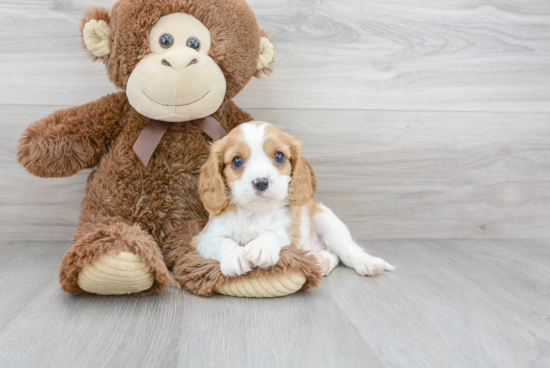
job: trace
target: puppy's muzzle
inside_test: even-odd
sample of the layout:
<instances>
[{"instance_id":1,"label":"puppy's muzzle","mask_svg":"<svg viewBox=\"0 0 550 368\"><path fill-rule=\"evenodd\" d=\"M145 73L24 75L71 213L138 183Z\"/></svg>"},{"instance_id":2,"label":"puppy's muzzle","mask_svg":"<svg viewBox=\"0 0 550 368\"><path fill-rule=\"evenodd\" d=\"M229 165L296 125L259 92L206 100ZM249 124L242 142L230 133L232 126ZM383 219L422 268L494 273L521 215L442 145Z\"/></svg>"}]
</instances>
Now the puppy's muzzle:
<instances>
[{"instance_id":1,"label":"puppy's muzzle","mask_svg":"<svg viewBox=\"0 0 550 368\"><path fill-rule=\"evenodd\" d=\"M256 190L260 192L262 192L266 190L268 188L269 184L269 180L266 178L258 178L253 181L253 185Z\"/></svg>"}]
</instances>

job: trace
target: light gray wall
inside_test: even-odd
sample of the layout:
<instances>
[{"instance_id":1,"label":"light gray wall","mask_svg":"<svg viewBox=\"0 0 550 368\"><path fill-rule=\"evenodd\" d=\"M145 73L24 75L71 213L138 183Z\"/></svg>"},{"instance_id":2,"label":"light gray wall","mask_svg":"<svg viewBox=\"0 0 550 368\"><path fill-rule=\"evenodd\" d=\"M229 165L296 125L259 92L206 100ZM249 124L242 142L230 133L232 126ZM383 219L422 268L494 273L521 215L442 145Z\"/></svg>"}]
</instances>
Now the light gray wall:
<instances>
[{"instance_id":1,"label":"light gray wall","mask_svg":"<svg viewBox=\"0 0 550 368\"><path fill-rule=\"evenodd\" d=\"M276 46L275 74L250 83L235 101L258 119L276 123L303 141L305 154L312 161L320 185L316 197L335 209L359 239L450 238L538 238L550 236L550 1L487 0L483 1L379 0L250 0L261 27L267 30ZM101 63L91 63L80 46L79 21L83 9L93 6L111 7L113 0L0 0L0 218L0 234L4 240L69 240L75 230L88 171L66 179L38 179L20 169L15 159L17 138L28 124L62 107L82 104L114 91Z\"/></svg>"}]
</instances>

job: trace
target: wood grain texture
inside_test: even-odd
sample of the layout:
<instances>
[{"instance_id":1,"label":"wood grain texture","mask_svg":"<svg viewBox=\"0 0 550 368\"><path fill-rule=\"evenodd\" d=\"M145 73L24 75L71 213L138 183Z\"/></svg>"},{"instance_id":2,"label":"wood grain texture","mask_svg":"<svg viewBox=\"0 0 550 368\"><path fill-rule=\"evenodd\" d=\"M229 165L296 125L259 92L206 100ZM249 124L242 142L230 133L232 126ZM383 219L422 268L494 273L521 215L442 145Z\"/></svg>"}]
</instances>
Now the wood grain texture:
<instances>
[{"instance_id":1,"label":"wood grain texture","mask_svg":"<svg viewBox=\"0 0 550 368\"><path fill-rule=\"evenodd\" d=\"M550 238L550 115L543 113L532 114L440 112L414 112L315 110L249 109L255 119L273 122L303 141L304 153L310 160L317 175L319 187L316 197L335 211L350 228L357 239L459 238ZM32 240L70 240L76 228L88 170L65 179L39 179L25 172L16 161L16 141L27 124L59 108L59 106L8 106L0 117L3 133L0 137L0 221L0 231L5 239Z\"/></svg>"},{"instance_id":2,"label":"wood grain texture","mask_svg":"<svg viewBox=\"0 0 550 368\"><path fill-rule=\"evenodd\" d=\"M392 279L377 278L375 286L368 285L347 269L336 277L326 279L325 283L344 312L364 337L374 341L373 348L385 362L398 366L418 366L501 367L538 366L550 360L550 325L548 319L550 296L547 289L550 275L549 242L535 243L517 240L512 242L500 241L416 241L376 242L376 248L385 243L386 260L394 260L400 267ZM538 257L524 256L522 250L538 250ZM369 295L369 302L362 300L358 295ZM509 252L508 248L516 248L517 252ZM504 339L507 349L501 344Z\"/></svg>"},{"instance_id":3,"label":"wood grain texture","mask_svg":"<svg viewBox=\"0 0 550 368\"><path fill-rule=\"evenodd\" d=\"M286 297L267 300L242 299L220 296L208 298L196 297L174 287L150 297L73 297L60 291L57 279L57 266L70 243L0 242L0 366L67 367L291 367L547 367L550 363L550 242L518 240L506 241L479 240L475 241L377 241L364 243L371 254L380 256L399 266L398 271L371 278L360 277L353 270L339 266L315 289Z\"/></svg>"},{"instance_id":4,"label":"wood grain texture","mask_svg":"<svg viewBox=\"0 0 550 368\"><path fill-rule=\"evenodd\" d=\"M252 82L236 100L257 118L275 123L304 140L304 151L314 165L320 185L317 197L339 213L357 238L537 238L550 236L549 111L550 100L550 4L537 1L507 2L451 1L440 4L426 1L330 1L250 0L261 25L268 30L278 49L275 76ZM114 90L101 63L91 63L80 48L78 24L83 9L93 6L111 7L115 0L88 0L75 2L67 0L4 0L0 5L0 123L3 133L0 137L0 229L3 239L69 240L75 228L88 170L68 179L38 179L24 172L15 161L15 143L26 125L59 108L87 102Z\"/></svg>"},{"instance_id":5,"label":"wood grain texture","mask_svg":"<svg viewBox=\"0 0 550 368\"><path fill-rule=\"evenodd\" d=\"M511 111L550 112L550 3L546 1L458 0L439 2L424 0L407 1L403 0L250 0L260 25L269 32L276 46L275 75L252 83L237 97L237 104L246 108L377 109L392 110ZM93 6L111 7L115 0L3 0L0 4L0 104L80 105L115 90L107 78L102 63L91 63L80 48L79 20L84 9Z\"/></svg>"}]
</instances>

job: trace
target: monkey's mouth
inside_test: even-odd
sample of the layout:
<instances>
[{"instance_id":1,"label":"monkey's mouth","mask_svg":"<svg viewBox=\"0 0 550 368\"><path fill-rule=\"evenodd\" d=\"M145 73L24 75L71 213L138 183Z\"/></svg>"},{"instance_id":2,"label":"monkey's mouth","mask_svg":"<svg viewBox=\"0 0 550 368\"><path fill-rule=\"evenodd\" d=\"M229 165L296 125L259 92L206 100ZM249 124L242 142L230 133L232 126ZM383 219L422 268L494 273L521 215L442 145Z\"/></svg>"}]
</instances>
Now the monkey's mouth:
<instances>
[{"instance_id":1,"label":"monkey's mouth","mask_svg":"<svg viewBox=\"0 0 550 368\"><path fill-rule=\"evenodd\" d=\"M210 91L210 90L204 95L198 99L192 102L184 104L163 104L156 101L151 98L142 90L143 94L149 99L153 102L157 104L162 106L175 107L187 106L195 103L203 99Z\"/></svg>"}]
</instances>

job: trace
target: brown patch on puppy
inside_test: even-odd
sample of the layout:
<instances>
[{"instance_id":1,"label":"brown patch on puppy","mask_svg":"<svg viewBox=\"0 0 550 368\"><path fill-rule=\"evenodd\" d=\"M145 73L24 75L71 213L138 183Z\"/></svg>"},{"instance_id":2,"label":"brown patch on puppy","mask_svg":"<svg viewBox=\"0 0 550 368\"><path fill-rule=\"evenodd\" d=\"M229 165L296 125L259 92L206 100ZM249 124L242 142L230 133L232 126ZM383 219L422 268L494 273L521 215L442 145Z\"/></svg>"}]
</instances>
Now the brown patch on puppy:
<instances>
[{"instance_id":1,"label":"brown patch on puppy","mask_svg":"<svg viewBox=\"0 0 550 368\"><path fill-rule=\"evenodd\" d=\"M290 225L288 229L288 233L291 243L299 246L302 244L303 240L301 234L301 229L302 215L304 210L304 206L298 206L288 205L288 215L291 221Z\"/></svg>"},{"instance_id":2,"label":"brown patch on puppy","mask_svg":"<svg viewBox=\"0 0 550 368\"><path fill-rule=\"evenodd\" d=\"M243 138L241 129L237 128L230 133L224 140L226 140L226 146L224 155L224 167L222 171L225 182L226 189L229 191L232 184L242 176L246 163L250 159L251 153L250 148ZM243 164L240 168L233 167L232 162L236 157L241 157Z\"/></svg>"},{"instance_id":3,"label":"brown patch on puppy","mask_svg":"<svg viewBox=\"0 0 550 368\"><path fill-rule=\"evenodd\" d=\"M265 128L265 138L263 148L266 155L272 160L273 164L279 171L282 175L291 176L292 167L290 159L292 154L290 149L291 143L294 138L274 125L268 123ZM282 164L275 161L275 154L280 151L285 157L285 160Z\"/></svg>"},{"instance_id":4,"label":"brown patch on puppy","mask_svg":"<svg viewBox=\"0 0 550 368\"><path fill-rule=\"evenodd\" d=\"M274 155L277 150L281 151L287 159L285 162L290 164L291 170L290 174L286 173L287 167L283 165L280 172L292 177L289 187L289 198L292 204L298 206L306 205L316 191L316 179L310 163L302 156L301 147L301 143L294 137L272 124L267 124L266 129L266 142L264 145L264 150L268 156L274 159ZM276 166L282 165L273 161Z\"/></svg>"},{"instance_id":5,"label":"brown patch on puppy","mask_svg":"<svg viewBox=\"0 0 550 368\"><path fill-rule=\"evenodd\" d=\"M201 170L201 174L199 180L199 194L208 212L212 215L219 215L226 208L230 201L228 198L231 184L240 178L244 170L245 165L251 155L250 148L244 140L241 130L237 128L229 133L226 137L212 145L210 154L207 161ZM233 167L232 162L235 157L241 157L243 161L243 165L239 168Z\"/></svg>"},{"instance_id":6,"label":"brown patch on puppy","mask_svg":"<svg viewBox=\"0 0 550 368\"><path fill-rule=\"evenodd\" d=\"M211 151L208 159L201 169L201 174L199 180L199 195L207 211L213 215L219 215L228 203L226 196L224 178L222 177L223 161L223 152L224 154L226 140L222 139L211 146Z\"/></svg>"},{"instance_id":7,"label":"brown patch on puppy","mask_svg":"<svg viewBox=\"0 0 550 368\"><path fill-rule=\"evenodd\" d=\"M314 200L310 200L307 204L306 207L309 212L311 219L316 214L324 211L319 207L323 204L322 203Z\"/></svg>"},{"instance_id":8,"label":"brown patch on puppy","mask_svg":"<svg viewBox=\"0 0 550 368\"><path fill-rule=\"evenodd\" d=\"M310 200L305 207L309 213L310 221L310 239L314 240L314 235L315 229L314 225L313 218L316 214L324 211L319 207L323 204L321 202Z\"/></svg>"},{"instance_id":9,"label":"brown patch on puppy","mask_svg":"<svg viewBox=\"0 0 550 368\"><path fill-rule=\"evenodd\" d=\"M289 197L292 203L297 206L305 205L313 196L316 186L316 182L311 166L302 155L301 150L301 143L293 137L290 147L292 154L291 163L292 161L292 179L289 186Z\"/></svg>"},{"instance_id":10,"label":"brown patch on puppy","mask_svg":"<svg viewBox=\"0 0 550 368\"><path fill-rule=\"evenodd\" d=\"M288 206L288 212L291 222L288 231L289 236L292 244L301 245L305 239L302 239L301 227L302 223L302 217L305 210L310 220L309 235L309 239L314 240L314 233L315 229L313 219L314 215L318 213L324 211L319 207L322 203L314 200L310 200L306 205L302 206L296 206L292 205L292 204Z\"/></svg>"}]
</instances>

